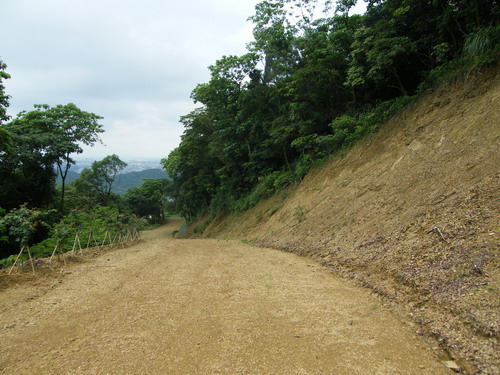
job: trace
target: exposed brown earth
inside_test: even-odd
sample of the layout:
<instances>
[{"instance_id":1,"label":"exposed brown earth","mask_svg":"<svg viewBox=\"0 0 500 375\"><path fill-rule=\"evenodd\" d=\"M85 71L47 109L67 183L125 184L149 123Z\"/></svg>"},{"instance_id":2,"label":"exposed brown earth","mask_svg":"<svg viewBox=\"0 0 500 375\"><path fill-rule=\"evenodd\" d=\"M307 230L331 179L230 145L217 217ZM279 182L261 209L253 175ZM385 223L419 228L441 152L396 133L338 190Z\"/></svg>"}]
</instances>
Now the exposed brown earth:
<instances>
[{"instance_id":1,"label":"exposed brown earth","mask_svg":"<svg viewBox=\"0 0 500 375\"><path fill-rule=\"evenodd\" d=\"M500 292L499 247L500 81L497 66L487 72L462 79L421 98L411 107L384 125L376 135L352 148L345 156L339 157L311 174L296 188L276 196L237 218L230 216L216 219L205 231L204 237L243 239L257 245L280 249L309 257L377 292L406 318L418 323L416 330L422 335L436 338L441 345L471 373L498 374L500 370L498 336L499 332Z\"/></svg>"},{"instance_id":2,"label":"exposed brown earth","mask_svg":"<svg viewBox=\"0 0 500 375\"><path fill-rule=\"evenodd\" d=\"M375 294L333 275L331 271L311 260L281 251L253 247L234 241L204 240L174 240L171 236L176 224L143 234L145 241L126 249L111 250L92 257L72 257L73 262L49 268L37 268L37 276L18 270L12 275L0 274L0 374L328 374L417 374L439 375L451 373L428 345L407 325L400 322Z\"/></svg>"}]
</instances>

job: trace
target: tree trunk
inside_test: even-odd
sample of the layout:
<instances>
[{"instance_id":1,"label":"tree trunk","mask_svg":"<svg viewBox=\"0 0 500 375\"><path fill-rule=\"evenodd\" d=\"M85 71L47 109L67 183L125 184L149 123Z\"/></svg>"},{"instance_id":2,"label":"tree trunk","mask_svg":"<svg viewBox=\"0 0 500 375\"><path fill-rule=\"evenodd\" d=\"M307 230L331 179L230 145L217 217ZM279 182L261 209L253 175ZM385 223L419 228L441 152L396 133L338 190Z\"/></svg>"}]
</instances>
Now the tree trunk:
<instances>
[{"instance_id":1,"label":"tree trunk","mask_svg":"<svg viewBox=\"0 0 500 375\"><path fill-rule=\"evenodd\" d=\"M62 167L62 163L61 162L57 162L58 169L61 177L62 183L61 192L60 207L60 211L61 215L64 215L64 209L65 189L65 183L70 166L70 163L66 163L66 167L63 173Z\"/></svg>"},{"instance_id":2,"label":"tree trunk","mask_svg":"<svg viewBox=\"0 0 500 375\"><path fill-rule=\"evenodd\" d=\"M408 94L401 81L399 74L398 74L396 69L393 70L393 71L396 78L398 82L398 86L397 87L401 92L403 95L404 96L408 96Z\"/></svg>"},{"instance_id":3,"label":"tree trunk","mask_svg":"<svg viewBox=\"0 0 500 375\"><path fill-rule=\"evenodd\" d=\"M292 170L290 164L288 160L285 144L283 144L283 153L285 162L289 171L292 172Z\"/></svg>"}]
</instances>

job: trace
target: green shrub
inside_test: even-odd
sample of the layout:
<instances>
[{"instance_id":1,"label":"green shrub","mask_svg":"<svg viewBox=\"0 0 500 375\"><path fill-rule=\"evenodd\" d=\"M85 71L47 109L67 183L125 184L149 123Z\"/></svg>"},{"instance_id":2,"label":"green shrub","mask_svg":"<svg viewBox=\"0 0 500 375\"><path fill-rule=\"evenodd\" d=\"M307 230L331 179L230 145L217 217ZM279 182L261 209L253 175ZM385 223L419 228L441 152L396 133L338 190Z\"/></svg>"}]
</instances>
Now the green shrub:
<instances>
[{"instance_id":1,"label":"green shrub","mask_svg":"<svg viewBox=\"0 0 500 375\"><path fill-rule=\"evenodd\" d=\"M39 243L31 247L30 250L32 254L33 257L40 258L50 257L58 241L56 238L50 237ZM67 251L71 250L70 245L69 245L64 248L63 246L63 250Z\"/></svg>"},{"instance_id":2,"label":"green shrub","mask_svg":"<svg viewBox=\"0 0 500 375\"><path fill-rule=\"evenodd\" d=\"M132 229L141 230L147 222L132 215L124 215L114 208L99 206L90 211L75 211L67 215L57 224L53 225L48 238L30 247L32 256L38 258L49 257L59 242L59 252L72 251L76 234L78 233L82 248L109 243L119 233L125 234ZM4 223L19 240L20 244L27 240L32 233L32 227L39 225L48 226L44 223L38 224L47 212L30 211L23 207L21 209L12 211L7 218ZM10 257L3 260L2 265L11 264Z\"/></svg>"},{"instance_id":3,"label":"green shrub","mask_svg":"<svg viewBox=\"0 0 500 375\"><path fill-rule=\"evenodd\" d=\"M193 232L197 234L203 234L204 232L211 223L212 223L213 219L214 218L210 217L202 223L197 225L193 228Z\"/></svg>"},{"instance_id":4,"label":"green shrub","mask_svg":"<svg viewBox=\"0 0 500 375\"><path fill-rule=\"evenodd\" d=\"M500 24L495 26L490 26L481 28L472 33L468 34L465 40L464 47L464 55L475 58L478 57L488 55L493 51L498 50L499 45L500 41Z\"/></svg>"},{"instance_id":5,"label":"green shrub","mask_svg":"<svg viewBox=\"0 0 500 375\"><path fill-rule=\"evenodd\" d=\"M283 206L279 205L272 205L274 206L270 206L267 210L267 211L271 217L273 215Z\"/></svg>"},{"instance_id":6,"label":"green shrub","mask_svg":"<svg viewBox=\"0 0 500 375\"><path fill-rule=\"evenodd\" d=\"M294 210L294 216L298 223L299 223L303 222L306 218L306 212L304 207L302 206L296 206Z\"/></svg>"},{"instance_id":7,"label":"green shrub","mask_svg":"<svg viewBox=\"0 0 500 375\"><path fill-rule=\"evenodd\" d=\"M429 90L433 89L444 83L451 81L456 78L470 73L498 60L500 49L500 25L485 27L477 30L473 33L468 34L465 39L462 56L456 58L436 67L429 72L417 89L417 94L422 94Z\"/></svg>"},{"instance_id":8,"label":"green shrub","mask_svg":"<svg viewBox=\"0 0 500 375\"><path fill-rule=\"evenodd\" d=\"M0 260L0 268L6 268L10 267L14 264L15 258L16 260L17 255L11 255L11 256L1 259ZM20 262L24 262L24 261L28 260L28 254L25 254L24 251L20 258Z\"/></svg>"},{"instance_id":9,"label":"green shrub","mask_svg":"<svg viewBox=\"0 0 500 375\"><path fill-rule=\"evenodd\" d=\"M374 133L382 124L386 122L392 117L403 110L408 104L414 100L414 97L408 96L403 96L382 102L368 110L355 116L343 115L332 121L331 126L333 133L333 137L332 146L337 149L331 151L336 151L345 146L351 146L364 137Z\"/></svg>"},{"instance_id":10,"label":"green shrub","mask_svg":"<svg viewBox=\"0 0 500 375\"><path fill-rule=\"evenodd\" d=\"M263 218L263 212L264 211L260 210L256 212L255 215L257 222L261 222Z\"/></svg>"},{"instance_id":11,"label":"green shrub","mask_svg":"<svg viewBox=\"0 0 500 375\"><path fill-rule=\"evenodd\" d=\"M261 200L269 197L275 193L293 184L295 180L293 174L288 171L276 171L260 178L256 186L247 194L234 202L231 207L233 213L240 214L257 205Z\"/></svg>"}]
</instances>

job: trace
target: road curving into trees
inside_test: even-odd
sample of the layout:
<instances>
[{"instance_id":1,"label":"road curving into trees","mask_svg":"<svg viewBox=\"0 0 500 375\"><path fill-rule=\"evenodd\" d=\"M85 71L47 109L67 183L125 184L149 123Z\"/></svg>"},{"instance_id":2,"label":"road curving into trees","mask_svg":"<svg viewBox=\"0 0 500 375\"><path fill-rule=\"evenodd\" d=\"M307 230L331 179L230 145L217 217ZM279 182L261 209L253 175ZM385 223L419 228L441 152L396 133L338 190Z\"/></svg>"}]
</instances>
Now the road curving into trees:
<instances>
[{"instance_id":1,"label":"road curving into trees","mask_svg":"<svg viewBox=\"0 0 500 375\"><path fill-rule=\"evenodd\" d=\"M126 249L113 250L67 267L56 275L0 277L0 374L356 374L446 374L450 372L429 346L406 325L400 321L369 291L355 287L314 262L288 253L249 246L239 242L215 240L176 240L171 235L175 228L171 225L144 233L144 242Z\"/></svg>"}]
</instances>

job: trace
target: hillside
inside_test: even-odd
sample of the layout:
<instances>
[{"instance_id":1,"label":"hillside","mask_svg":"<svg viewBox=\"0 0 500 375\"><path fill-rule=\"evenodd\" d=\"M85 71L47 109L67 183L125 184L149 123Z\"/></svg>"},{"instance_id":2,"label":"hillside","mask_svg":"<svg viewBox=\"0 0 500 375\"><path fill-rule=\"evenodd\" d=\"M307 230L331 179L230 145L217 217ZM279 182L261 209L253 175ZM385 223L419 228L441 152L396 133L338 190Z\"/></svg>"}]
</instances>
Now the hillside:
<instances>
[{"instance_id":1,"label":"hillside","mask_svg":"<svg viewBox=\"0 0 500 375\"><path fill-rule=\"evenodd\" d=\"M116 183L113 188L113 192L120 194L124 194L127 190L137 186L141 185L144 179L163 179L167 178L166 172L162 169L147 169L149 170L138 171L121 174L117 176Z\"/></svg>"},{"instance_id":2,"label":"hillside","mask_svg":"<svg viewBox=\"0 0 500 375\"><path fill-rule=\"evenodd\" d=\"M121 195L125 193L128 189L136 187L142 184L144 179L163 179L167 178L166 172L162 169L148 169L146 170L129 172L120 174L116 177L116 181L113 187L112 191L116 193ZM69 184L70 183L80 176L80 174L69 170L66 182ZM61 184L61 180L58 175L57 181L57 185Z\"/></svg>"},{"instance_id":3,"label":"hillside","mask_svg":"<svg viewBox=\"0 0 500 375\"><path fill-rule=\"evenodd\" d=\"M413 320L418 334L437 339L440 345L472 373L480 371L485 374L500 373L498 354L500 276L498 247L499 207L498 181L500 121L499 109L500 83L497 68L486 73L458 80L422 97L402 113L386 123L376 135L356 145L343 157L338 157L306 177L298 187L277 195L238 217L231 216L219 217L208 226L202 236L229 239L241 239L260 246L267 246L310 257L329 267L336 273L352 279L385 297L403 317Z\"/></svg>"}]
</instances>

